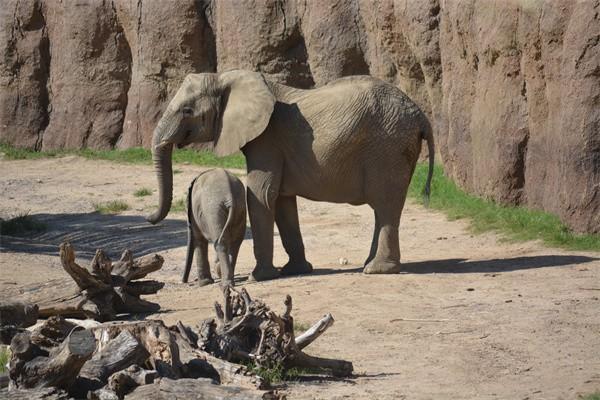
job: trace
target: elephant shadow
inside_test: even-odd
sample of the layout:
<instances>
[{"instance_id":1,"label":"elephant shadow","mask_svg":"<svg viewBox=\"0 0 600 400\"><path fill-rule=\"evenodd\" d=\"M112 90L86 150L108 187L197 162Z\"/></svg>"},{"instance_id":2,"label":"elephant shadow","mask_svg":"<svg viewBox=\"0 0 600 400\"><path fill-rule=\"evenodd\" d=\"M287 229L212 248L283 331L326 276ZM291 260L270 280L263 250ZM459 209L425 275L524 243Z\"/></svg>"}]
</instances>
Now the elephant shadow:
<instances>
[{"instance_id":1,"label":"elephant shadow","mask_svg":"<svg viewBox=\"0 0 600 400\"><path fill-rule=\"evenodd\" d=\"M415 262L407 262L402 264L403 268L400 274L469 273L497 273L548 267L557 267L569 265L589 263L595 261L600 261L600 258L577 255L540 255L538 256L527 256L499 259L477 260L470 260L462 258L457 258L436 260ZM314 273L318 275L327 275L332 274L361 272L363 267L353 268L342 268L337 269L331 268L315 269Z\"/></svg>"},{"instance_id":2,"label":"elephant shadow","mask_svg":"<svg viewBox=\"0 0 600 400\"><path fill-rule=\"evenodd\" d=\"M90 259L94 256L96 249L102 248L111 259L118 259L121 253L126 249L130 249L136 257L159 252L187 245L187 224L186 220L166 219L156 225L151 225L140 215L105 215L94 212L92 213L55 214L36 214L31 216L46 225L46 230L41 233L23 237L3 236L0 245L1 251L6 252L57 255L59 244L68 240L75 248L78 258ZM250 228L246 228L245 240L251 238Z\"/></svg>"}]
</instances>

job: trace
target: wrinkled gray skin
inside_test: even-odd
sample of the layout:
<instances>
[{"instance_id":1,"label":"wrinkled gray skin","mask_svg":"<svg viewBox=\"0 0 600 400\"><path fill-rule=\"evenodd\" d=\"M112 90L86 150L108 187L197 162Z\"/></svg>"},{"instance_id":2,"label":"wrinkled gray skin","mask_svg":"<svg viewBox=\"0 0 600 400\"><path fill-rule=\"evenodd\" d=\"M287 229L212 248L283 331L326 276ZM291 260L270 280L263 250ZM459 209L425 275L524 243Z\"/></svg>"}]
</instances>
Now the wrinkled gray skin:
<instances>
[{"instance_id":1,"label":"wrinkled gray skin","mask_svg":"<svg viewBox=\"0 0 600 400\"><path fill-rule=\"evenodd\" d=\"M296 195L319 201L369 205L374 210L375 224L371 248L364 267L364 273L395 273L401 270L398 231L400 218L410 181L420 152L422 139L427 141L430 158L430 168L425 193L429 193L433 162L434 148L430 125L424 113L398 88L369 76L356 76L343 78L316 89L302 90L275 83L254 72L244 71L230 71L218 74L208 73L188 75L155 128L153 139L153 156L159 184L159 209L147 218L153 224L167 217L172 198L172 177L171 154L173 146L212 141L218 156L231 154L241 149L247 161L247 197L256 264L250 279L263 280L276 278L281 273L273 265L273 230L276 222L289 261L281 271L284 276L312 272L312 265L307 261L298 221Z\"/></svg>"},{"instance_id":2,"label":"wrinkled gray skin","mask_svg":"<svg viewBox=\"0 0 600 400\"><path fill-rule=\"evenodd\" d=\"M187 283L189 276L193 257L195 255L198 272L198 285L203 286L215 282L211 276L208 258L208 243L213 242L216 254L215 273L222 278L221 285L233 285L234 270L239 250L245 235L246 225L246 212L245 189L241 181L234 175L222 169L212 169L202 173L193 180L188 190L187 202L188 216L188 245L186 262L182 282Z\"/></svg>"}]
</instances>

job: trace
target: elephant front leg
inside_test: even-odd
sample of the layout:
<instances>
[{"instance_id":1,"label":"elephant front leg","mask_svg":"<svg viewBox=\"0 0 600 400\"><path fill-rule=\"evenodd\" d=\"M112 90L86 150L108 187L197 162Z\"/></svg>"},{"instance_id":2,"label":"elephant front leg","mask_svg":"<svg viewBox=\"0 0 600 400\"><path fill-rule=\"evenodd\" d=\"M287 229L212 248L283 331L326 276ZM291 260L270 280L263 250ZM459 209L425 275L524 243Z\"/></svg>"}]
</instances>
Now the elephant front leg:
<instances>
[{"instance_id":1,"label":"elephant front leg","mask_svg":"<svg viewBox=\"0 0 600 400\"><path fill-rule=\"evenodd\" d=\"M274 213L267 200L269 196L267 189L261 196L261 189L249 177L248 182L247 199L249 215L253 239L254 253L256 260L256 266L249 276L249 280L262 281L276 278L280 275L279 270L273 266L273 243L274 221Z\"/></svg>"},{"instance_id":2,"label":"elephant front leg","mask_svg":"<svg viewBox=\"0 0 600 400\"><path fill-rule=\"evenodd\" d=\"M281 275L296 275L311 273L314 267L305 259L305 251L299 225L297 206L297 201L295 196L279 196L277 200L275 218L283 245L289 257L289 261L281 270Z\"/></svg>"}]
</instances>

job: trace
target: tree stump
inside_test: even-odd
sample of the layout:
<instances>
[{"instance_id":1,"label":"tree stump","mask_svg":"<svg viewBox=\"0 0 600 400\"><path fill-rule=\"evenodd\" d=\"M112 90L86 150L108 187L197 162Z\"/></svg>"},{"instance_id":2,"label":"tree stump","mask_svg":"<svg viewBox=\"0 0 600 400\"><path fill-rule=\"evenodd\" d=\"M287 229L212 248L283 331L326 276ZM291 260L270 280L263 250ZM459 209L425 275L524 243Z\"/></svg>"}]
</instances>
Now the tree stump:
<instances>
[{"instance_id":1,"label":"tree stump","mask_svg":"<svg viewBox=\"0 0 600 400\"><path fill-rule=\"evenodd\" d=\"M301 350L313 341L333 323L333 318L327 315L304 334L300 346L296 343L292 315L292 298L288 295L284 301L285 309L282 315L278 315L267 307L261 300L252 300L244 288L238 291L230 287L224 287L224 305L215 302L216 319L204 320L200 326L198 345L200 349L208 352L221 359L237 362L254 361L258 366L270 368L281 364L284 368L299 367L318 369L336 376L350 376L353 370L352 363L342 360L320 358L311 356Z\"/></svg>"},{"instance_id":2,"label":"tree stump","mask_svg":"<svg viewBox=\"0 0 600 400\"><path fill-rule=\"evenodd\" d=\"M75 262L75 253L72 245L66 242L59 246L62 266L71 278L71 282L61 279L22 288L22 297L29 303L39 306L39 317L44 318L57 315L74 318L92 318L99 321L114 320L117 314L146 313L156 312L160 309L160 305L139 298L143 295L154 294L163 287L164 283L153 280L138 280L162 267L164 260L160 255L155 254L134 259L129 249L124 251L119 261L113 263L100 248L95 255L88 268L82 267Z\"/></svg>"},{"instance_id":3,"label":"tree stump","mask_svg":"<svg viewBox=\"0 0 600 400\"><path fill-rule=\"evenodd\" d=\"M11 356L9 374L11 380L9 388L22 389L53 387L67 390L75 380L80 370L86 361L91 358L96 346L96 341L91 332L80 327L75 327L62 343L48 352L33 343L29 332L23 332L16 335L11 342Z\"/></svg>"}]
</instances>

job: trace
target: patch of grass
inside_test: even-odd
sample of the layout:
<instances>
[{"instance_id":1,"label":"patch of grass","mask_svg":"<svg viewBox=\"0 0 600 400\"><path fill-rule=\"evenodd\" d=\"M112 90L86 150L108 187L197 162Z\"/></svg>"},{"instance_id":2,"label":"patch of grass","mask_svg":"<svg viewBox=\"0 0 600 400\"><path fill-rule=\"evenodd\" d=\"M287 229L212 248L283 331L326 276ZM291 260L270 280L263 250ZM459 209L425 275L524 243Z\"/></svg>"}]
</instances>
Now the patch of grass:
<instances>
[{"instance_id":1,"label":"patch of grass","mask_svg":"<svg viewBox=\"0 0 600 400\"><path fill-rule=\"evenodd\" d=\"M302 376L321 373L321 371L314 369L293 367L293 368L286 369L280 364L276 364L269 368L257 366L254 362L248 362L244 364L249 370L251 372L261 377L268 385L280 383L286 381L297 381Z\"/></svg>"},{"instance_id":2,"label":"patch of grass","mask_svg":"<svg viewBox=\"0 0 600 400\"><path fill-rule=\"evenodd\" d=\"M109 202L101 203L95 203L94 205L95 211L101 214L118 214L129 209L129 205L125 202L121 200L114 200Z\"/></svg>"},{"instance_id":3,"label":"patch of grass","mask_svg":"<svg viewBox=\"0 0 600 400\"><path fill-rule=\"evenodd\" d=\"M6 365L8 362L10 358L10 348L7 346L0 346L0 373L4 373L7 370Z\"/></svg>"},{"instance_id":4,"label":"patch of grass","mask_svg":"<svg viewBox=\"0 0 600 400\"><path fill-rule=\"evenodd\" d=\"M520 241L535 240L541 240L545 245L575 250L587 250L600 251L600 235L596 234L579 235L572 232L561 222L557 216L541 211L524 208L499 205L491 201L467 194L457 187L455 183L443 175L442 167L436 165L433 179L429 206L434 209L444 211L450 219L468 218L474 232L496 231L504 235L507 239ZM409 189L409 196L420 201L427 174L428 165L418 164Z\"/></svg>"},{"instance_id":5,"label":"patch of grass","mask_svg":"<svg viewBox=\"0 0 600 400\"><path fill-rule=\"evenodd\" d=\"M186 198L180 198L173 201L170 211L173 212L185 212L186 210Z\"/></svg>"},{"instance_id":6,"label":"patch of grass","mask_svg":"<svg viewBox=\"0 0 600 400\"><path fill-rule=\"evenodd\" d=\"M4 235L19 236L23 236L28 234L44 232L47 228L46 224L39 221L33 217L27 214L23 214L7 220L0 219L0 234Z\"/></svg>"},{"instance_id":7,"label":"patch of grass","mask_svg":"<svg viewBox=\"0 0 600 400\"><path fill-rule=\"evenodd\" d=\"M600 391L598 391L587 395L581 396L580 395L579 399L584 400L600 400Z\"/></svg>"},{"instance_id":8,"label":"patch of grass","mask_svg":"<svg viewBox=\"0 0 600 400\"><path fill-rule=\"evenodd\" d=\"M312 325L307 324L302 322L298 322L294 321L294 331L295 335L304 333L305 331L309 329Z\"/></svg>"},{"instance_id":9,"label":"patch of grass","mask_svg":"<svg viewBox=\"0 0 600 400\"><path fill-rule=\"evenodd\" d=\"M134 192L134 196L137 197L141 197L148 196L152 194L152 190L147 188L140 188Z\"/></svg>"},{"instance_id":10,"label":"patch of grass","mask_svg":"<svg viewBox=\"0 0 600 400\"><path fill-rule=\"evenodd\" d=\"M173 174L181 174L183 171L180 169L173 169Z\"/></svg>"},{"instance_id":11,"label":"patch of grass","mask_svg":"<svg viewBox=\"0 0 600 400\"><path fill-rule=\"evenodd\" d=\"M150 150L141 148L132 148L120 150L94 150L90 149L76 150L53 150L38 152L31 150L18 148L5 144L0 144L0 152L4 153L5 159L10 160L54 158L72 155L80 156L89 159L93 159L106 160L123 163L142 164L152 164L152 159ZM215 156L212 152L205 150L183 149L177 149L173 151L173 163L187 163L196 165L220 167L225 168L232 168L245 169L245 158L241 153L237 153L230 156L222 157Z\"/></svg>"}]
</instances>

